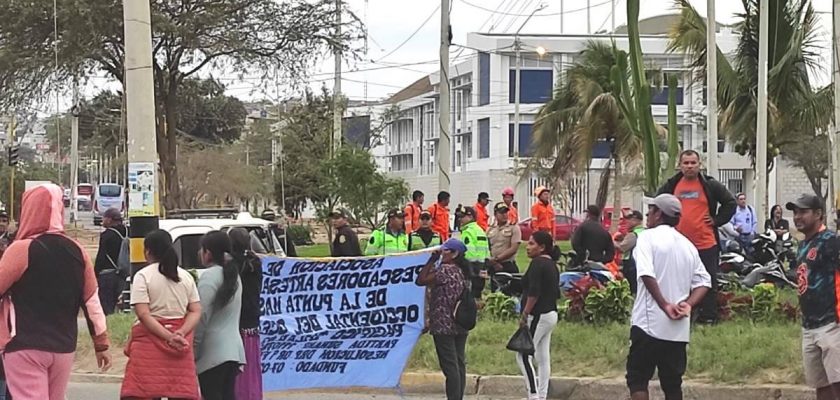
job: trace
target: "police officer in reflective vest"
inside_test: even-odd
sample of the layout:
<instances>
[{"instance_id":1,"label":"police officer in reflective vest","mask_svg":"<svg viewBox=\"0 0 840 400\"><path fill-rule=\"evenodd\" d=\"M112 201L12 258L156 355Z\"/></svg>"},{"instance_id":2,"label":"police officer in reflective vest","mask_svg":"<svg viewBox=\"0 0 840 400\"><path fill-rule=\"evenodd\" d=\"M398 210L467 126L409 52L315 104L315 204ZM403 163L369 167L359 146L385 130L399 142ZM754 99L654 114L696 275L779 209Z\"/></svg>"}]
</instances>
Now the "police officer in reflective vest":
<instances>
[{"instance_id":1,"label":"police officer in reflective vest","mask_svg":"<svg viewBox=\"0 0 840 400\"><path fill-rule=\"evenodd\" d=\"M403 211L396 209L391 209L387 215L387 223L384 229L373 231L369 239L365 254L368 255L382 255L408 252L408 235L405 233L404 226L405 217Z\"/></svg>"},{"instance_id":2,"label":"police officer in reflective vest","mask_svg":"<svg viewBox=\"0 0 840 400\"><path fill-rule=\"evenodd\" d=\"M408 249L411 251L420 250L441 245L441 236L431 229L431 214L427 209L419 213L419 228L409 235L408 244Z\"/></svg>"},{"instance_id":3,"label":"police officer in reflective vest","mask_svg":"<svg viewBox=\"0 0 840 400\"><path fill-rule=\"evenodd\" d=\"M628 232L618 237L614 244L622 253L622 273L627 280L630 286L631 291L635 296L637 289L637 274L635 262L632 256L632 252L635 247L639 234L645 229L643 223L643 217L640 211L634 210L624 217L628 227Z\"/></svg>"},{"instance_id":4,"label":"police officer in reflective vest","mask_svg":"<svg viewBox=\"0 0 840 400\"><path fill-rule=\"evenodd\" d=\"M461 239L467 249L465 255L465 259L469 262L472 282L472 291L475 298L480 300L485 284L485 280L488 276L487 267L487 261L490 257L489 241L485 232L476 222L477 211L472 207L465 207L464 214L461 219Z\"/></svg>"}]
</instances>

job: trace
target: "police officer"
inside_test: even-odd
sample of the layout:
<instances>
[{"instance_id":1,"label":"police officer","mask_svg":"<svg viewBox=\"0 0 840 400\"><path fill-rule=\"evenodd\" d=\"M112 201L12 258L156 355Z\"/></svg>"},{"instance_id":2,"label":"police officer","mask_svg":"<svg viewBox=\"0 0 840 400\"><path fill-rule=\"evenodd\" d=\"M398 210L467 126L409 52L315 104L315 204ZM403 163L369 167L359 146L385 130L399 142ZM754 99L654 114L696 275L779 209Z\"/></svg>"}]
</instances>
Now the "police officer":
<instances>
[{"instance_id":1,"label":"police officer","mask_svg":"<svg viewBox=\"0 0 840 400\"><path fill-rule=\"evenodd\" d=\"M292 239L288 237L288 233L284 227L284 218L280 218L279 222L276 213L270 209L265 209L261 215L261 219L271 222L268 227L278 240L282 250L287 257L297 257L296 249Z\"/></svg>"},{"instance_id":2,"label":"police officer","mask_svg":"<svg viewBox=\"0 0 840 400\"><path fill-rule=\"evenodd\" d=\"M357 257L362 255L359 243L358 237L354 231L350 228L347 222L347 218L343 211L339 210L334 210L330 215L332 225L336 232L331 248L331 256L336 257Z\"/></svg>"},{"instance_id":3,"label":"police officer","mask_svg":"<svg viewBox=\"0 0 840 400\"><path fill-rule=\"evenodd\" d=\"M409 251L414 251L441 245L441 240L440 235L435 232L431 229L431 213L427 210L423 210L419 216L419 228L409 235L408 246Z\"/></svg>"},{"instance_id":4,"label":"police officer","mask_svg":"<svg viewBox=\"0 0 840 400\"><path fill-rule=\"evenodd\" d=\"M405 215L401 210L393 209L387 213L387 225L382 229L373 231L370 237L365 253L367 255L382 255L400 253L408 251L408 236L405 232L404 227Z\"/></svg>"},{"instance_id":5,"label":"police officer","mask_svg":"<svg viewBox=\"0 0 840 400\"><path fill-rule=\"evenodd\" d=\"M489 240L491 257L489 261L490 273L491 277L497 272L519 273L519 269L515 261L516 256L521 242L521 232L518 226L509 222L510 210L509 206L504 202L499 202L494 207L494 213L496 224L491 226L487 234ZM491 280L491 291L496 291L495 281Z\"/></svg>"},{"instance_id":6,"label":"police officer","mask_svg":"<svg viewBox=\"0 0 840 400\"><path fill-rule=\"evenodd\" d=\"M641 211L633 210L625 218L628 228L627 234L617 236L614 244L616 248L620 249L622 253L622 273L627 280L630 286L631 292L635 295L637 291L637 272L635 262L632 256L632 252L636 245L637 240L640 233L645 230L643 223L643 217Z\"/></svg>"},{"instance_id":7,"label":"police officer","mask_svg":"<svg viewBox=\"0 0 840 400\"><path fill-rule=\"evenodd\" d=\"M463 215L461 219L461 238L467 249L465 257L469 264L472 283L472 289L473 295L476 299L480 299L485 285L485 279L488 275L487 270L487 261L490 257L489 243L486 233L476 222L477 211L472 207L465 207Z\"/></svg>"}]
</instances>

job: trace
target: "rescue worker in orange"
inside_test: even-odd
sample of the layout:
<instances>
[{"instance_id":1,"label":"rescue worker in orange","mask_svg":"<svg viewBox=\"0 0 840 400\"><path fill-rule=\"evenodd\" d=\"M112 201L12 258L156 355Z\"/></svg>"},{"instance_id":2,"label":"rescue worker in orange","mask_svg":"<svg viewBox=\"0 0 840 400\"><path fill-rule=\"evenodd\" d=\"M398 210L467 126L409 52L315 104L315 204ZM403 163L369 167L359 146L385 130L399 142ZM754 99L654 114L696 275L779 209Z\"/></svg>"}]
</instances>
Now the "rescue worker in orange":
<instances>
[{"instance_id":1,"label":"rescue worker in orange","mask_svg":"<svg viewBox=\"0 0 840 400\"><path fill-rule=\"evenodd\" d=\"M437 197L437 202L428 208L428 210L432 218L432 230L440 235L442 241L446 241L450 236L450 232L449 211L448 206L450 202L451 194L445 191L440 191Z\"/></svg>"},{"instance_id":2,"label":"rescue worker in orange","mask_svg":"<svg viewBox=\"0 0 840 400\"><path fill-rule=\"evenodd\" d=\"M479 193L477 202L474 207L476 214L476 223L486 232L489 227L489 216L488 212L486 208L490 201L489 194L486 192Z\"/></svg>"},{"instance_id":3,"label":"rescue worker in orange","mask_svg":"<svg viewBox=\"0 0 840 400\"><path fill-rule=\"evenodd\" d=\"M550 203L551 192L547 187L540 186L534 192L538 199L531 208L531 225L532 231L544 231L550 234L554 237L555 231L555 213Z\"/></svg>"},{"instance_id":4,"label":"rescue worker in orange","mask_svg":"<svg viewBox=\"0 0 840 400\"><path fill-rule=\"evenodd\" d=\"M417 190L412 193L412 202L408 203L404 209L405 221L405 230L407 234L410 234L418 229L420 225L419 222L420 214L422 210L422 205L424 201L424 192Z\"/></svg>"},{"instance_id":5,"label":"rescue worker in orange","mask_svg":"<svg viewBox=\"0 0 840 400\"><path fill-rule=\"evenodd\" d=\"M513 204L514 196L514 192L513 188L507 187L502 192L502 198L504 202L508 209L507 217L507 223L511 225L516 225L519 221L518 208Z\"/></svg>"}]
</instances>

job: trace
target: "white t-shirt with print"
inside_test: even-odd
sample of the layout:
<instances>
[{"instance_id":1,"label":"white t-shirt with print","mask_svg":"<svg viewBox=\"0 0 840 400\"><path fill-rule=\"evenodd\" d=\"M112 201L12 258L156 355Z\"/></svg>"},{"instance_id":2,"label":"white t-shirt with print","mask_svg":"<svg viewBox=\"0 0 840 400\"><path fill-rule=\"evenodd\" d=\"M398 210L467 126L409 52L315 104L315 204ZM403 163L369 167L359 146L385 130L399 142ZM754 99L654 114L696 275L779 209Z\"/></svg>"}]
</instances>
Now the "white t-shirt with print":
<instances>
[{"instance_id":1,"label":"white t-shirt with print","mask_svg":"<svg viewBox=\"0 0 840 400\"><path fill-rule=\"evenodd\" d=\"M676 304L687 299L691 290L702 286L711 288L711 278L704 266L694 245L674 228L666 225L662 225L655 228L648 229L640 233L633 254L636 263L638 284L638 290L632 312L631 323L652 337L662 340L689 343L690 331L690 317L672 321L658 305L643 283L642 276L654 277L666 302Z\"/></svg>"}]
</instances>

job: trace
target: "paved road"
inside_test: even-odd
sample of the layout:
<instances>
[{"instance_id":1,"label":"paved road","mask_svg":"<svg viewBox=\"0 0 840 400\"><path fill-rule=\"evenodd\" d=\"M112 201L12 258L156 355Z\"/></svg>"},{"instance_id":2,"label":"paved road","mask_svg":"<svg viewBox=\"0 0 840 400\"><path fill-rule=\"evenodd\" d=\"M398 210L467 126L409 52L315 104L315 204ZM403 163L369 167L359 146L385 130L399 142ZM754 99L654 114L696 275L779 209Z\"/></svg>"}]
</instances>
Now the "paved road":
<instances>
[{"instance_id":1,"label":"paved road","mask_svg":"<svg viewBox=\"0 0 840 400\"><path fill-rule=\"evenodd\" d=\"M302 393L298 394L280 393L272 393L265 396L266 399L302 400L397 400L401 399L418 400L440 400L446 396L413 396L383 395L379 394L375 395L369 394L350 395L331 393L325 393L321 394L313 393ZM71 382L68 395L68 400L111 400L119 398L119 384L72 383ZM481 400L503 400L503 398L483 397L482 395ZM468 397L469 400L478 400L478 397Z\"/></svg>"}]
</instances>

